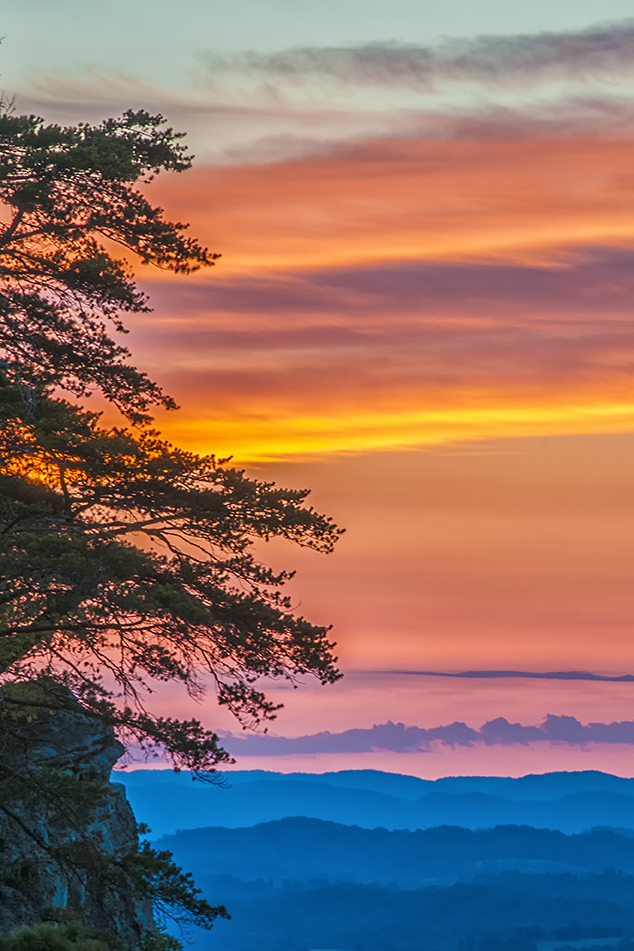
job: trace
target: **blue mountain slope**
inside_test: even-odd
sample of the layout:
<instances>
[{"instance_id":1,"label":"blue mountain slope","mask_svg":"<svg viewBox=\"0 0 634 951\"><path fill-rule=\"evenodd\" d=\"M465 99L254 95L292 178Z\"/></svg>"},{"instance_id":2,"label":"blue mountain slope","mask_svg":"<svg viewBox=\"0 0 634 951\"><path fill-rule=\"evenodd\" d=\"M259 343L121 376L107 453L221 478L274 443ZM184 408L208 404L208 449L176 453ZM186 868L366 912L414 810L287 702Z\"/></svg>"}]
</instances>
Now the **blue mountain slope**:
<instances>
[{"instance_id":1,"label":"blue mountain slope","mask_svg":"<svg viewBox=\"0 0 634 951\"><path fill-rule=\"evenodd\" d=\"M596 831L570 836L554 831L514 826L502 826L479 832L448 826L413 832L364 829L304 818L290 818L242 829L202 828L164 837L159 844L173 852L177 861L195 874L197 880L226 877L246 882L259 882L278 885L291 881L333 883L341 882L376 883L399 888L414 888L436 883L448 884L511 870L537 873L582 874L602 871L608 867L626 873L634 873L634 840L606 831Z\"/></svg>"},{"instance_id":2,"label":"blue mountain slope","mask_svg":"<svg viewBox=\"0 0 634 951\"><path fill-rule=\"evenodd\" d=\"M436 789L451 793L474 792L482 792L518 801L531 800L554 800L570 794L590 792L611 792L634 796L634 779L620 777L594 770L574 772L555 772L543 774L530 774L519 778L501 777L448 777L437 780L434 784Z\"/></svg>"},{"instance_id":3,"label":"blue mountain slope","mask_svg":"<svg viewBox=\"0 0 634 951\"><path fill-rule=\"evenodd\" d=\"M406 828L411 820L409 813L410 803L372 791L341 789L322 783L299 782L292 780L281 782L264 780L237 785L229 789L192 783L187 787L163 783L128 787L127 794L139 821L147 822L155 836L180 829L214 824L230 827L248 826L293 815L304 815L349 824L357 824L369 828L384 826L388 828Z\"/></svg>"},{"instance_id":4,"label":"blue mountain slope","mask_svg":"<svg viewBox=\"0 0 634 951\"><path fill-rule=\"evenodd\" d=\"M634 779L624 778L598 771L556 772L545 774L530 774L520 778L502 777L447 777L432 781L406 775L389 773L376 770L345 770L314 775L310 774L287 774L287 778L301 781L320 782L344 788L371 790L404 799L417 800L429 793L436 792L459 794L478 792L518 801L529 800L554 800L566 795L581 792L614 792L634 796ZM258 771L259 778L266 779L281 775ZM249 772L240 772L239 782L249 781ZM228 782L235 782L233 772L227 775Z\"/></svg>"},{"instance_id":5,"label":"blue mountain slope","mask_svg":"<svg viewBox=\"0 0 634 951\"><path fill-rule=\"evenodd\" d=\"M227 774L228 788L192 782L189 776L168 771L139 771L129 774L119 773L139 820L148 823L155 837L181 829L218 825L233 828L295 816L304 816L367 828L423 829L448 823L474 829L509 823L524 824L571 833L598 826L634 827L634 781L597 772L559 773L519 778L459 777L432 782L378 771L348 771L314 776L310 774L273 774L260 771Z\"/></svg>"}]
</instances>

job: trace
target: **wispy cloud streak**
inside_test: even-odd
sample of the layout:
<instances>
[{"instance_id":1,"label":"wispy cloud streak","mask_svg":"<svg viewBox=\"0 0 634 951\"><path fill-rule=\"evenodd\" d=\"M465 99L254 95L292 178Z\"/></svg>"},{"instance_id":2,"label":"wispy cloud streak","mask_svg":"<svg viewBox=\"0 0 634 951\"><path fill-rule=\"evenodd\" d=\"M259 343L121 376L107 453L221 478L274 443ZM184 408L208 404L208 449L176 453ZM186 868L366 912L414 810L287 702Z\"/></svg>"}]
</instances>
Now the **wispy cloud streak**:
<instances>
[{"instance_id":1,"label":"wispy cloud streak","mask_svg":"<svg viewBox=\"0 0 634 951\"><path fill-rule=\"evenodd\" d=\"M605 27L572 32L509 36L483 36L473 40L451 40L436 46L383 42L354 46L298 48L272 54L247 52L228 58L209 54L205 59L212 78L228 72L251 73L270 81L299 85L326 78L348 86L390 87L428 92L435 91L439 83L450 81L477 83L485 86L520 85L566 80L612 79L616 76L631 75L634 70L634 22L630 20Z\"/></svg>"},{"instance_id":2,"label":"wispy cloud streak","mask_svg":"<svg viewBox=\"0 0 634 951\"><path fill-rule=\"evenodd\" d=\"M509 678L551 680L604 682L617 683L627 683L634 682L634 675L630 674L610 676L581 671L536 672L530 671L504 670L473 670L461 672L417 671L384 671L380 673L404 675L475 679L505 679Z\"/></svg>"},{"instance_id":3,"label":"wispy cloud streak","mask_svg":"<svg viewBox=\"0 0 634 951\"><path fill-rule=\"evenodd\" d=\"M45 75L16 91L19 111L38 111L59 122L99 119L105 110L115 112L132 106L158 110L187 133L198 159L220 165L275 163L291 157L326 154L352 142L398 136L420 140L476 140L564 138L582 135L620 137L631 135L634 124L634 19L584 31L510 36L484 36L471 40L452 39L437 45L374 43L353 46L307 47L264 54L249 51L228 56L204 54L207 82L178 92L141 82L132 75L103 75L87 70L80 79Z\"/></svg>"}]
</instances>

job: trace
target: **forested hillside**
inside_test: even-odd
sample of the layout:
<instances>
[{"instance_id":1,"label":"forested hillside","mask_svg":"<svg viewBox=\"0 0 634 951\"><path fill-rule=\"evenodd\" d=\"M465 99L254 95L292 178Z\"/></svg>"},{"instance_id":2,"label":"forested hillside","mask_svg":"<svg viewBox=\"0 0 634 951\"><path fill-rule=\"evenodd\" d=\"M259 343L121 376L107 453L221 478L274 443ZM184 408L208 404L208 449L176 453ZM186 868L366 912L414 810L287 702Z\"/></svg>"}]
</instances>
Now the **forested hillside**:
<instances>
[{"instance_id":1,"label":"forested hillside","mask_svg":"<svg viewBox=\"0 0 634 951\"><path fill-rule=\"evenodd\" d=\"M583 948L602 945L602 939L629 949L634 901L634 838L604 828L570 836L551 830L506 825L479 831L447 826L418 831L365 829L298 817L239 829L216 827L184 831L161 839L159 845L170 849L180 863L192 871L205 894L217 896L231 907L232 923L221 923L216 938L227 951L307 951L311 949L349 949L353 951L553 951L554 947ZM213 949L203 933L196 939L199 949Z\"/></svg>"},{"instance_id":2,"label":"forested hillside","mask_svg":"<svg viewBox=\"0 0 634 951\"><path fill-rule=\"evenodd\" d=\"M514 826L498 826L492 829L476 831L448 826L416 831L375 829L371 830L297 817L241 829L211 828L189 830L159 839L159 845L172 851L183 865L195 873L196 879L226 876L246 882L261 882L277 886L289 881L306 882L377 884L398 888L419 888L425 885L448 885L460 881L469 881L483 874L511 870L527 872L586 874L612 869L621 873L634 874L634 840L609 830L598 830L569 836L557 831Z\"/></svg>"}]
</instances>

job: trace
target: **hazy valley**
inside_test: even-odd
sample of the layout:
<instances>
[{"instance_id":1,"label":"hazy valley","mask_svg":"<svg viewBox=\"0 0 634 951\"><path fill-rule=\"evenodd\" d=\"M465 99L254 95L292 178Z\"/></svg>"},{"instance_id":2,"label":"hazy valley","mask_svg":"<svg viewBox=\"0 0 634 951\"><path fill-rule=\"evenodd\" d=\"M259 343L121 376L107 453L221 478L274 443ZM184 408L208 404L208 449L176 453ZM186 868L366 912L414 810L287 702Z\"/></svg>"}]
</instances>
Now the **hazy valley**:
<instances>
[{"instance_id":1,"label":"hazy valley","mask_svg":"<svg viewBox=\"0 0 634 951\"><path fill-rule=\"evenodd\" d=\"M634 927L634 781L594 771L527 776L522 778L458 777L429 782L412 777L366 770L313 775L240 772L226 774L226 787L193 783L190 776L163 771L138 771L122 776L138 818L149 823L158 846L172 851L178 863L191 872L208 899L228 905L233 920L216 924L215 934L195 933L196 946L207 949L221 946L228 951L308 951L312 949L349 949L353 951L552 951L556 948L630 948Z\"/></svg>"}]
</instances>

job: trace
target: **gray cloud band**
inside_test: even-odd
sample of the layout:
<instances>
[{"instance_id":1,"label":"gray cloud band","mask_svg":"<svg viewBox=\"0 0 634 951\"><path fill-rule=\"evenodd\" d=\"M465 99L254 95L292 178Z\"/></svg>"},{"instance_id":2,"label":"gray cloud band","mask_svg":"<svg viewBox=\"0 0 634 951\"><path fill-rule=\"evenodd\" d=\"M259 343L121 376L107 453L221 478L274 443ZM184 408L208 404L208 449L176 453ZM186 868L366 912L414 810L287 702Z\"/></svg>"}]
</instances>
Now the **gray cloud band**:
<instances>
[{"instance_id":1,"label":"gray cloud band","mask_svg":"<svg viewBox=\"0 0 634 951\"><path fill-rule=\"evenodd\" d=\"M382 671L376 673L390 674L402 676L406 675L472 679L503 679L508 678L552 680L605 682L614 683L634 683L634 675L630 674L618 675L606 675L580 671L539 672L506 670L472 670L461 672L418 671Z\"/></svg>"},{"instance_id":2,"label":"gray cloud band","mask_svg":"<svg viewBox=\"0 0 634 951\"><path fill-rule=\"evenodd\" d=\"M467 82L490 86L548 82L562 80L608 79L634 73L634 21L626 20L604 27L575 32L509 36L485 36L472 40L452 40L437 46L393 43L374 43L356 46L315 48L306 47L266 55L248 52L228 58L209 55L206 63L212 75L233 72L251 73L273 82L301 85L327 78L341 84L360 87L371 86L433 91L439 82Z\"/></svg>"},{"instance_id":3,"label":"gray cloud band","mask_svg":"<svg viewBox=\"0 0 634 951\"><path fill-rule=\"evenodd\" d=\"M266 736L235 737L230 735L223 739L223 744L234 755L279 755L389 751L405 753L429 751L434 742L463 747L481 743L491 746L517 744L525 745L536 742L565 743L572 746L584 746L589 743L634 744L634 721L583 724L574 717L548 715L540 726L527 726L510 722L502 717L489 721L479 730L475 730L460 722L428 729L390 722L367 729L353 729L338 733L325 732L296 738Z\"/></svg>"}]
</instances>

